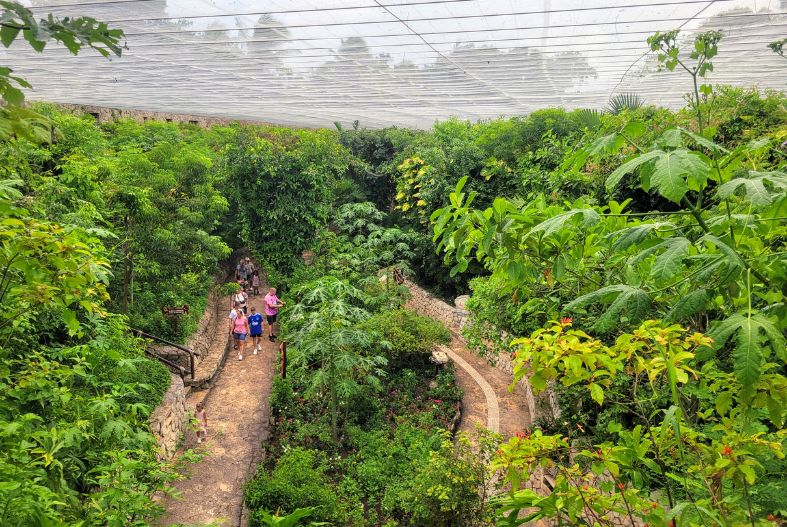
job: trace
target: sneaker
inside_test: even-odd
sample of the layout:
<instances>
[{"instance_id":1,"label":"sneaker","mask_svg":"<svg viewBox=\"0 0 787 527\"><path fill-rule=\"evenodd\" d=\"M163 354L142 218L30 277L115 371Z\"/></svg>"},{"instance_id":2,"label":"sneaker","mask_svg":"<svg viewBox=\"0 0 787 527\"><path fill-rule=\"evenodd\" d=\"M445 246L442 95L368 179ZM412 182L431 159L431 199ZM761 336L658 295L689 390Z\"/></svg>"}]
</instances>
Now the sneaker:
<instances>
[{"instance_id":1,"label":"sneaker","mask_svg":"<svg viewBox=\"0 0 787 527\"><path fill-rule=\"evenodd\" d=\"M253 351L253 355L257 355L258 351L258 348L255 348Z\"/></svg>"},{"instance_id":2,"label":"sneaker","mask_svg":"<svg viewBox=\"0 0 787 527\"><path fill-rule=\"evenodd\" d=\"M242 361L243 360L243 356L241 355L239 355L238 358L239 361Z\"/></svg>"},{"instance_id":3,"label":"sneaker","mask_svg":"<svg viewBox=\"0 0 787 527\"><path fill-rule=\"evenodd\" d=\"M238 350L238 345L234 345L233 348L234 350Z\"/></svg>"},{"instance_id":4,"label":"sneaker","mask_svg":"<svg viewBox=\"0 0 787 527\"><path fill-rule=\"evenodd\" d=\"M275 337L273 336L269 336L269 340L270 342L274 342L275 341Z\"/></svg>"}]
</instances>

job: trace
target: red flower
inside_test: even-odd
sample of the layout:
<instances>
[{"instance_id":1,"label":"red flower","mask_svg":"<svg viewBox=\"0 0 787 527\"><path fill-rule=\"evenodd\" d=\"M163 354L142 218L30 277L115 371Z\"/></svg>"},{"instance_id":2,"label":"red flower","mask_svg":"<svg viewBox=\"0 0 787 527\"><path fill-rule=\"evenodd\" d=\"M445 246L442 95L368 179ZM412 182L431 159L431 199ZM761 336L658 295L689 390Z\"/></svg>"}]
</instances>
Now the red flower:
<instances>
[{"instance_id":1,"label":"red flower","mask_svg":"<svg viewBox=\"0 0 787 527\"><path fill-rule=\"evenodd\" d=\"M571 325L573 321L573 319L569 317L564 317L560 319L560 323L563 325Z\"/></svg>"},{"instance_id":2,"label":"red flower","mask_svg":"<svg viewBox=\"0 0 787 527\"><path fill-rule=\"evenodd\" d=\"M437 404L443 403L442 402L442 400L440 399L434 399L434 403Z\"/></svg>"},{"instance_id":3,"label":"red flower","mask_svg":"<svg viewBox=\"0 0 787 527\"><path fill-rule=\"evenodd\" d=\"M525 431L517 431L515 434L516 437L522 439L526 439L529 437L529 433Z\"/></svg>"},{"instance_id":4,"label":"red flower","mask_svg":"<svg viewBox=\"0 0 787 527\"><path fill-rule=\"evenodd\" d=\"M734 452L733 451L730 446L726 445L725 445L721 451L722 455L728 456L732 454Z\"/></svg>"},{"instance_id":5,"label":"red flower","mask_svg":"<svg viewBox=\"0 0 787 527\"><path fill-rule=\"evenodd\" d=\"M626 488L622 482L618 482L617 485L618 489L622 491Z\"/></svg>"},{"instance_id":6,"label":"red flower","mask_svg":"<svg viewBox=\"0 0 787 527\"><path fill-rule=\"evenodd\" d=\"M775 515L771 514L770 513L767 517L767 520L770 521L774 522L777 521L777 517Z\"/></svg>"}]
</instances>

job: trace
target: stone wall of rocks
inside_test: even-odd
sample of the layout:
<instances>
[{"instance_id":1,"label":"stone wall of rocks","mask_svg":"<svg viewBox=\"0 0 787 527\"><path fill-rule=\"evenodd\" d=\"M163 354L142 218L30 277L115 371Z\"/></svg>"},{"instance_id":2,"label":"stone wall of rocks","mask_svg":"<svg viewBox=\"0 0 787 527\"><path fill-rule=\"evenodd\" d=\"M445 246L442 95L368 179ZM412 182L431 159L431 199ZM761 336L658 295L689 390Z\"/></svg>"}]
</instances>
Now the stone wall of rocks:
<instances>
[{"instance_id":1,"label":"stone wall of rocks","mask_svg":"<svg viewBox=\"0 0 787 527\"><path fill-rule=\"evenodd\" d=\"M199 322L196 330L186 341L185 346L193 351L197 354L196 361L197 365L205 358L211 346L215 331L217 321L223 320L222 315L225 315L224 311L229 311L224 304L226 297L220 293L218 284L209 291L207 305L202 317Z\"/></svg>"},{"instance_id":2,"label":"stone wall of rocks","mask_svg":"<svg viewBox=\"0 0 787 527\"><path fill-rule=\"evenodd\" d=\"M179 114L135 109L127 109L77 104L60 103L59 106L65 109L93 115L98 123L118 121L120 119L132 119L141 123L149 120L179 123L190 123L206 128L215 125L227 125L232 123L253 124L268 124L260 122L244 120L236 120L196 115Z\"/></svg>"},{"instance_id":3,"label":"stone wall of rocks","mask_svg":"<svg viewBox=\"0 0 787 527\"><path fill-rule=\"evenodd\" d=\"M159 459L170 459L174 454L186 428L187 423L186 400L186 391L182 379L177 375L172 374L169 388L164 395L162 402L153 412L150 417L150 426L159 446Z\"/></svg>"},{"instance_id":4,"label":"stone wall of rocks","mask_svg":"<svg viewBox=\"0 0 787 527\"><path fill-rule=\"evenodd\" d=\"M407 308L421 315L432 318L441 322L454 332L458 334L467 322L469 318L469 312L465 309L450 305L430 293L415 283L405 279L403 284L409 289L411 297L406 304Z\"/></svg>"}]
</instances>

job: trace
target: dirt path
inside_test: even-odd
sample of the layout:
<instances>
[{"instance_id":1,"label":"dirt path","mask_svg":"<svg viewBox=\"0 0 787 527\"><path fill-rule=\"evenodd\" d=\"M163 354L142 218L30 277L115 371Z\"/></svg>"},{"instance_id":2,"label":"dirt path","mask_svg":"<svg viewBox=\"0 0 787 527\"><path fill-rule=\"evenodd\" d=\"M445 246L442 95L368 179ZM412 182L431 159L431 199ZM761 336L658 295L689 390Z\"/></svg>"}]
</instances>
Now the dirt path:
<instances>
[{"instance_id":1,"label":"dirt path","mask_svg":"<svg viewBox=\"0 0 787 527\"><path fill-rule=\"evenodd\" d=\"M245 525L242 485L252 476L260 455L262 442L268 438L270 409L268 401L273 379L278 346L263 336L262 351L257 355L251 354L251 343L248 339L243 361L237 361L237 353L231 350L220 374L210 390L190 393L188 399L189 408L193 409L197 402L204 399L208 422L208 440L201 445L197 445L194 432L187 432L182 450L199 447L206 452L205 458L194 464L186 463L187 478L176 482L174 486L180 495L180 499L168 497L163 504L167 512L159 523L163 526L178 525L218 525L222 527L234 527ZM215 336L219 346L226 342L226 327L220 324ZM262 309L262 296L249 298L249 305Z\"/></svg>"}]
</instances>

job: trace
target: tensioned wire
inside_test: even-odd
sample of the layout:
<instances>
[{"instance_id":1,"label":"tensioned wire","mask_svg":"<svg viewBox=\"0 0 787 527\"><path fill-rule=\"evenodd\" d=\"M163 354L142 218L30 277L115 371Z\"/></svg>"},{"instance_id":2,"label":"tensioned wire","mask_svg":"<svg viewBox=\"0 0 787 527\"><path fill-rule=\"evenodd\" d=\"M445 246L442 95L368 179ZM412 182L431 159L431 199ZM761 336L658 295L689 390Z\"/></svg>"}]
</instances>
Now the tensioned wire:
<instances>
[{"instance_id":1,"label":"tensioned wire","mask_svg":"<svg viewBox=\"0 0 787 527\"><path fill-rule=\"evenodd\" d=\"M507 54L509 52L501 52L496 55L494 59L483 59L477 60L477 56L473 54L475 50L483 50L486 48L466 48L459 51L469 51L470 58L475 60L468 60L468 56L464 54L457 54L456 58L466 64L497 64L516 65L531 58L537 60L541 58L539 55L544 52L538 52L522 56L515 55L511 56ZM319 57L331 58L335 58L339 61L329 61L324 63L324 65L335 68L339 65L351 62L379 65L385 64L385 60L378 57L353 57L352 52L345 55L326 54L322 55L286 57L288 64L291 63L293 58ZM591 68L597 72L608 71L618 71L614 68L608 70L602 67L579 63L577 64L568 64L575 69ZM224 51L226 55L233 51L235 57L249 59L251 55L242 55L240 49L234 48L226 48ZM560 59L564 59L568 61L575 59L583 59L583 55L572 55L562 56L558 55L555 59L559 65ZM422 68L418 66L405 69L405 71L419 71L424 72L429 70L430 66L434 67L434 63ZM760 48L746 48L746 51L766 51L765 45ZM747 44L767 44L769 41L749 41L744 42ZM388 68L395 73L401 72L403 68ZM187 57L204 55L205 54L189 53ZM151 54L147 56L169 56L169 54ZM256 60L254 64L268 64L268 62ZM132 49L131 57L140 57L134 54ZM273 62L269 64L279 64L283 66L286 64ZM84 55L84 59L89 59L90 55ZM628 49L642 49L640 47ZM604 58L609 58L609 55L605 55ZM624 57L631 55L618 55ZM604 51L602 50L589 50L592 51ZM602 42L596 45L604 45ZM415 52L410 52L410 54L415 54ZM290 51L286 49L282 51ZM314 66L318 68L321 66Z\"/></svg>"},{"instance_id":2,"label":"tensioned wire","mask_svg":"<svg viewBox=\"0 0 787 527\"><path fill-rule=\"evenodd\" d=\"M350 38L358 38L411 37L413 34L397 34L328 36L315 38L269 39L249 39L215 40L207 41L201 40L154 42L131 44L134 49L154 47L196 46L259 43L311 41L340 40ZM550 39L594 38L633 35L649 35L655 32L655 27L647 30L637 31L621 31L613 33L595 33L560 35L549 35L542 37L518 37L472 40L461 40L441 42L430 42L436 46L448 45L453 46L472 43L491 43ZM524 30L519 28L494 28L486 29L422 32L421 35L435 36L453 34L476 33L499 33L505 31L519 31ZM521 46L528 48L534 48L545 47L549 48L585 45L612 45L619 43L645 42L644 40L614 40L594 43L583 42L541 45ZM365 48L391 48L409 46L420 46L424 44L402 43L391 43L387 44L365 44ZM312 47L302 48L277 48L268 51L308 51L322 49L333 50L337 47ZM198 30L169 33L180 36L196 36L203 32ZM727 15L706 18L710 19L733 20L743 15ZM760 27L782 26L782 23L771 23ZM740 31L750 28L740 27L733 30ZM785 15L787 12L770 13L776 15ZM69 52L64 48L54 48L64 52ZM754 15L746 15L763 17L767 14ZM510 49L514 47L506 46L502 49ZM676 21L684 19L664 19ZM723 31L729 28L718 28ZM281 29L277 27L265 29ZM447 52L452 50L443 50Z\"/></svg>"},{"instance_id":3,"label":"tensioned wire","mask_svg":"<svg viewBox=\"0 0 787 527\"><path fill-rule=\"evenodd\" d=\"M446 64L438 62L424 64L404 63L391 65L385 57L366 55L362 56L351 54L302 56L298 55L292 57L284 56L279 60L260 58L242 52L239 48L208 51L201 53L189 53L177 63L187 63L191 60L204 62L204 57L216 56L222 60L235 58L254 66L265 65L276 66L280 69L287 69L303 64L305 70L326 68L331 70L352 69L354 64L360 64L393 72L404 73L420 72L426 74ZM532 66L537 62L545 60L552 65L566 68L574 72L583 71L601 72L620 71L620 67L631 64L628 60L610 61L605 59L605 66L598 66L582 60L588 58L631 58L633 54L608 55L572 55L543 56L538 52L525 55L514 55L502 52L496 55L456 54L453 60L467 66L471 66L484 71L493 71L499 67ZM772 41L768 39L760 41L745 40L746 47L737 46L731 50L724 50L726 57L745 53L758 52L770 56L771 52L766 45ZM131 50L125 57L137 58L148 57L173 57L172 53L164 53L137 55ZM74 58L72 62L86 62L95 60L95 57L86 56ZM40 59L32 62L48 63L49 59L30 54L31 58ZM333 61L317 62L314 58L333 58ZM517 71L506 70L507 75ZM628 49L641 50L642 46ZM303 62L292 59L308 59Z\"/></svg>"},{"instance_id":4,"label":"tensioned wire","mask_svg":"<svg viewBox=\"0 0 787 527\"><path fill-rule=\"evenodd\" d=\"M541 26L521 26L513 28L498 28L467 30L452 30L436 32L441 34L468 33L487 31L512 30L531 30L616 25L672 22L684 21L685 17L669 18L605 21L589 23L585 22L581 23L552 24ZM257 29L276 30L302 29L344 26L361 26L366 27L370 25L392 24L396 21L386 20L376 21L337 22L306 24L278 24L274 25L230 28L204 29L196 30L192 32L207 33L219 33L237 31L249 31ZM453 21L480 17L486 19L501 17L523 15L528 13L512 13L496 15L476 15L460 17L443 17L412 19L408 19L406 23L417 22ZM751 13L710 15L706 17L694 17L693 20L717 19L735 19L753 17L765 17L775 15L782 15L786 12L768 12L766 13ZM189 31L182 29L170 31L130 32L125 37L150 35L178 34ZM409 34L405 33L386 36L406 36ZM220 15L212 18L224 18L229 15ZM289 39L277 39L270 41L287 40ZM155 20L141 20L145 22ZM427 32L421 34L433 34ZM702 0L706 2L711 0Z\"/></svg>"},{"instance_id":5,"label":"tensioned wire","mask_svg":"<svg viewBox=\"0 0 787 527\"><path fill-rule=\"evenodd\" d=\"M642 46L625 48L613 47L612 51L625 50L641 50L645 39L610 40L599 42L565 42L541 46L537 44L526 44L522 46L505 45L498 48L480 46L476 47L461 47L466 44L483 44L540 40L541 37L516 36L518 37L436 42L430 42L435 46L454 46L441 51L445 53L451 52L482 51L498 50L501 54L513 49L528 49L540 54L560 54L578 53L583 55L587 52L604 50L588 50L585 46L614 46L618 44L641 43ZM186 46L199 47L218 46L222 48L237 48L237 45L276 42L280 41L250 39L244 40L226 40L214 41L194 40L184 41L179 39L175 41L127 44L126 49L131 52L140 48L171 46ZM310 57L335 57L341 50L341 46L328 46L322 47L310 46L305 48L273 47L264 50L270 53L282 54L297 51L306 51L329 50L333 52L317 55L292 55L287 58ZM647 30L610 33L595 33L547 36L546 38L559 38L563 39L580 38L597 38L627 35L650 35L656 30L652 28ZM745 30L749 31L762 28L779 27L786 24L782 22L735 28L717 28L728 32L727 36L731 37ZM401 43L375 44L364 42L362 47L367 50L383 48L424 47L423 43ZM349 38L382 38L389 35L349 36L330 36L315 38L292 39L288 42L309 41L343 40ZM397 53L412 55L441 53L430 49L402 51ZM580 45L584 46L582 50L550 51L552 48L575 47ZM43 57L38 53L25 48L17 51L21 54ZM52 48L46 52L58 52L69 53L66 48ZM198 35L199 31L179 33L184 37ZM472 30L493 32L508 31L516 31L516 29L498 30ZM106 59L96 55L83 55L87 57ZM436 35L443 34L435 32L425 34ZM410 37L415 35L397 35L405 37ZM348 55L354 51L345 51ZM710 26L704 29L714 28Z\"/></svg>"},{"instance_id":6,"label":"tensioned wire","mask_svg":"<svg viewBox=\"0 0 787 527\"><path fill-rule=\"evenodd\" d=\"M431 98L424 92L443 87L454 88L450 92L459 97L467 95L469 91L456 84L459 74L451 71L433 72L429 74L410 76L403 76L392 71L374 70L372 76L357 74L347 76L337 75L330 70L322 71L318 70L303 75L297 74L290 77L271 78L267 77L247 77L248 80L277 82L288 85L289 91L298 87L309 88L311 93L315 88L314 83L318 82L316 90L320 88L319 79L340 83L345 79L350 81L350 86L358 86L358 81L366 80L374 81L374 84L363 85L364 89L374 91L409 83L420 90L421 97L425 102ZM217 79L213 81L217 72L235 77L242 73L263 74L267 73L249 68L244 69L238 68L218 71L211 64L210 69L205 69L204 79L211 82L214 88L219 84L225 84ZM518 79L518 75L507 75L500 73L496 75L489 75L490 79L498 80L508 87L507 82L523 90L532 91L532 87ZM119 69L124 73L137 73L143 75L151 70L138 63L127 63ZM171 64L172 69L166 71L176 74L182 74L182 67L190 67L194 65L163 61L159 61ZM759 72L767 73L767 69L748 72L735 78L744 79ZM610 85L615 81L611 79L605 81L601 79L597 83L597 89L603 85ZM575 80L577 75L562 77L552 77L556 80ZM434 93L435 97L444 97L450 93L443 91ZM113 77L119 70L111 70L104 73L108 77ZM191 83L196 83L200 77L194 76ZM477 95L489 95L482 90L479 90ZM237 84L229 84L230 88L237 89ZM67 73L69 69L61 67L62 73ZM96 74L93 78L97 80L102 75ZM403 95L398 90L392 95ZM285 99L288 94L278 94ZM135 81L135 87L141 81ZM534 98L532 92L528 98Z\"/></svg>"},{"instance_id":7,"label":"tensioned wire","mask_svg":"<svg viewBox=\"0 0 787 527\"><path fill-rule=\"evenodd\" d=\"M479 7L483 5L481 0L442 0L427 2L399 4L382 4L362 6L340 6L323 8L261 11L236 12L220 15L190 15L171 17L139 18L135 19L125 18L104 20L109 23L116 23L146 21L161 21L207 19L242 16L259 16L266 15L316 13L339 11L356 11L362 9L372 9L376 10L388 8L414 7L438 4L443 5L464 2L479 2ZM415 19L408 19L408 21L426 21L447 18L454 20L458 20L488 16L540 15L549 14L582 12L604 10L618 10L642 7L648 8L690 5L700 3L706 3L711 0L680 0L673 2L657 2L604 6L591 6L561 9L513 12L500 15L463 15L452 17L442 17ZM732 2L740 0L715 0L719 2Z\"/></svg>"}]
</instances>

